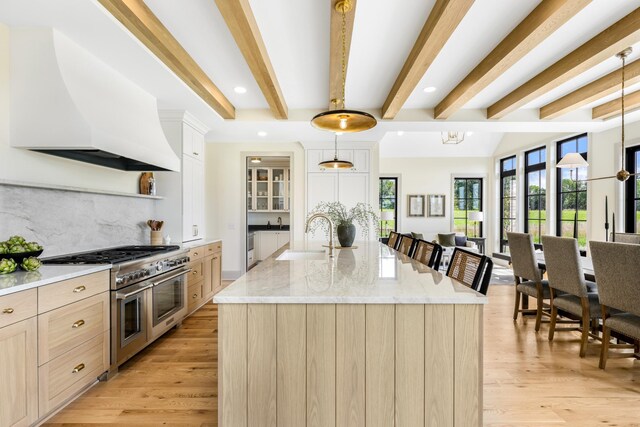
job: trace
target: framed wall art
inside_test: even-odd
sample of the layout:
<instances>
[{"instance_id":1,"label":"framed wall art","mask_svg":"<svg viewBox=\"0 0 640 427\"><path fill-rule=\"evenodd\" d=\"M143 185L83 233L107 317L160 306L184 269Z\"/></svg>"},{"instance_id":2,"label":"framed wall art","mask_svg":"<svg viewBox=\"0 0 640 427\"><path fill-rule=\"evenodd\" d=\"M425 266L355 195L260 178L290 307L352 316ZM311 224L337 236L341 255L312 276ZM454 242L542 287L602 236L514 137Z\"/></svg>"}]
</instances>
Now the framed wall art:
<instances>
[{"instance_id":1,"label":"framed wall art","mask_svg":"<svg viewBox=\"0 0 640 427\"><path fill-rule=\"evenodd\" d=\"M428 195L428 217L445 217L445 195Z\"/></svg>"},{"instance_id":2,"label":"framed wall art","mask_svg":"<svg viewBox=\"0 0 640 427\"><path fill-rule=\"evenodd\" d=\"M425 217L425 195L408 195L408 200L407 217Z\"/></svg>"}]
</instances>

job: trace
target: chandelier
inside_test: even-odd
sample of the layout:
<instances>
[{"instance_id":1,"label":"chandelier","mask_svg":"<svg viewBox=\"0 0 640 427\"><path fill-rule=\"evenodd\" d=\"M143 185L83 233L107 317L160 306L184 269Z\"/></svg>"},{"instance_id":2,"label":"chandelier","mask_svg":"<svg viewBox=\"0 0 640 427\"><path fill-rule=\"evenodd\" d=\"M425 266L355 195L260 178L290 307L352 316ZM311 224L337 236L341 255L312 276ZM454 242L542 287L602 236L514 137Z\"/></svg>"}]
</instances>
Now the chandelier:
<instances>
[{"instance_id":1,"label":"chandelier","mask_svg":"<svg viewBox=\"0 0 640 427\"><path fill-rule=\"evenodd\" d=\"M442 141L443 144L458 144L464 141L465 132L458 132L450 131L448 132L443 132L441 133Z\"/></svg>"},{"instance_id":2,"label":"chandelier","mask_svg":"<svg viewBox=\"0 0 640 427\"><path fill-rule=\"evenodd\" d=\"M370 114L365 112L346 109L345 102L346 68L346 13L350 12L353 8L352 0L341 0L336 3L335 8L342 15L342 82L341 99L331 99L334 109L322 112L313 117L310 124L319 129L334 132L358 132L367 130L373 128L377 123L376 119Z\"/></svg>"},{"instance_id":3,"label":"chandelier","mask_svg":"<svg viewBox=\"0 0 640 427\"><path fill-rule=\"evenodd\" d=\"M567 153L557 164L557 168L571 168L570 175L571 180L575 182L583 182L615 178L621 182L627 181L629 177L636 175L629 172L625 169L625 76L626 58L632 53L632 48L629 47L615 55L622 60L621 79L621 163L622 169L616 173L616 175L600 177L582 180L577 180L577 168L589 166L588 162L578 153ZM573 177L574 169L576 172L576 178Z\"/></svg>"}]
</instances>

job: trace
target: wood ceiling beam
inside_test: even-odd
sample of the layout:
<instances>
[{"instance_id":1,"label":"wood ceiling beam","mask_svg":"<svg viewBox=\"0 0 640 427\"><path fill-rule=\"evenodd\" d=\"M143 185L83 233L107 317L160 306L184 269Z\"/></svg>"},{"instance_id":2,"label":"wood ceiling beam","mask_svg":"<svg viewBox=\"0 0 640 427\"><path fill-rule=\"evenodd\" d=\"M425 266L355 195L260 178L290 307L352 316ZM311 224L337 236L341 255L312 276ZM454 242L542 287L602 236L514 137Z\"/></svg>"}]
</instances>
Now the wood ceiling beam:
<instances>
[{"instance_id":1,"label":"wood ceiling beam","mask_svg":"<svg viewBox=\"0 0 640 427\"><path fill-rule=\"evenodd\" d=\"M147 6L143 0L99 0L100 4L120 22L189 87L224 119L235 119L235 108L210 79L206 74Z\"/></svg>"},{"instance_id":2,"label":"wood ceiling beam","mask_svg":"<svg viewBox=\"0 0 640 427\"><path fill-rule=\"evenodd\" d=\"M342 15L335 7L339 0L331 0L330 33L330 54L329 77L329 98L330 102L329 109L337 107L331 103L331 100L342 100ZM347 72L355 15L357 0L351 0L352 10L345 14L345 77ZM344 108L338 104L337 108Z\"/></svg>"},{"instance_id":3,"label":"wood ceiling beam","mask_svg":"<svg viewBox=\"0 0 640 427\"><path fill-rule=\"evenodd\" d=\"M474 0L436 0L435 4L392 88L382 108L382 118L387 119L393 119L397 114L426 72L449 38L474 2Z\"/></svg>"},{"instance_id":4,"label":"wood ceiling beam","mask_svg":"<svg viewBox=\"0 0 640 427\"><path fill-rule=\"evenodd\" d=\"M504 38L492 52L488 55L436 106L434 114L436 119L447 119L528 53L580 11L592 1L590 0L547 0L541 2L508 36Z\"/></svg>"},{"instance_id":5,"label":"wood ceiling beam","mask_svg":"<svg viewBox=\"0 0 640 427\"><path fill-rule=\"evenodd\" d=\"M550 103L544 106L540 110L540 119L553 119L611 94L621 89L621 69L617 69L603 77L592 82ZM625 79L626 85L631 85L640 82L640 59L626 65L625 74Z\"/></svg>"},{"instance_id":6,"label":"wood ceiling beam","mask_svg":"<svg viewBox=\"0 0 640 427\"><path fill-rule=\"evenodd\" d=\"M501 118L525 104L533 100L559 85L568 81L626 48L640 41L640 8L638 8L573 51L489 107L487 111L487 117L493 119Z\"/></svg>"},{"instance_id":7,"label":"wood ceiling beam","mask_svg":"<svg viewBox=\"0 0 640 427\"><path fill-rule=\"evenodd\" d=\"M592 109L592 119L608 119L616 116L621 115L621 97L608 102L607 102ZM640 90L625 95L625 113L637 108L640 108Z\"/></svg>"},{"instance_id":8,"label":"wood ceiling beam","mask_svg":"<svg viewBox=\"0 0 640 427\"><path fill-rule=\"evenodd\" d=\"M248 0L216 0L217 5L242 54L245 59L272 112L277 119L288 119L288 109L274 70L270 60L263 40Z\"/></svg>"}]
</instances>

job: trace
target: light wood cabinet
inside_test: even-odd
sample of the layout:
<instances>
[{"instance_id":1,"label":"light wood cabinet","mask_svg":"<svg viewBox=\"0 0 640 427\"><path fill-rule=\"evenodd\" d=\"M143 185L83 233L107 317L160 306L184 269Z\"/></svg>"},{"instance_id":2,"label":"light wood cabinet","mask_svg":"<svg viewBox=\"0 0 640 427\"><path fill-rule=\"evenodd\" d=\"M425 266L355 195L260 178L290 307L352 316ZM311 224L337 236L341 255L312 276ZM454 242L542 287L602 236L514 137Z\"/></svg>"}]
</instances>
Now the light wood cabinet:
<instances>
[{"instance_id":1,"label":"light wood cabinet","mask_svg":"<svg viewBox=\"0 0 640 427\"><path fill-rule=\"evenodd\" d=\"M35 316L0 329L0 426L29 426L38 419L38 382L37 359L37 321ZM21 292L13 295L24 294Z\"/></svg>"},{"instance_id":2,"label":"light wood cabinet","mask_svg":"<svg viewBox=\"0 0 640 427\"><path fill-rule=\"evenodd\" d=\"M31 317L36 316L37 312L37 290L35 289L28 290L11 294L0 297L0 328L13 324Z\"/></svg>"},{"instance_id":3,"label":"light wood cabinet","mask_svg":"<svg viewBox=\"0 0 640 427\"><path fill-rule=\"evenodd\" d=\"M54 309L85 299L94 295L108 291L109 287L109 271L105 270L97 273L86 275L44 286L38 288L38 313L41 314Z\"/></svg>"},{"instance_id":4,"label":"light wood cabinet","mask_svg":"<svg viewBox=\"0 0 640 427\"><path fill-rule=\"evenodd\" d=\"M215 242L207 245L203 245L191 248L189 252L190 261L189 266L192 270L188 277L188 283L187 302L189 315L212 299L215 293L219 292L222 288L221 272L222 264L222 242Z\"/></svg>"}]
</instances>

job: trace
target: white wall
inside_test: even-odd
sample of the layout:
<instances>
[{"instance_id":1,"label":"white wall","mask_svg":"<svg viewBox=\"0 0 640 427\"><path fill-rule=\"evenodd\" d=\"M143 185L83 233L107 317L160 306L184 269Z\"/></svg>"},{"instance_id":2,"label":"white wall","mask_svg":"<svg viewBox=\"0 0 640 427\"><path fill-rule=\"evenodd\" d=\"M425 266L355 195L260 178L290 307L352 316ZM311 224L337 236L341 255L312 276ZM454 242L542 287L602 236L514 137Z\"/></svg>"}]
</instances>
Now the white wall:
<instances>
[{"instance_id":1,"label":"white wall","mask_svg":"<svg viewBox=\"0 0 640 427\"><path fill-rule=\"evenodd\" d=\"M491 169L493 159L484 157L475 157L471 158L379 158L379 176L396 175L400 177L400 194L398 200L400 207L400 220L398 232L415 232L422 233L427 240L433 239L437 233L449 232L452 228L452 211L453 177L483 177L484 193L483 210L486 218L491 218L494 213L490 202L493 196L493 190L490 184L493 176ZM446 208L445 217L407 217L407 196L411 194L427 195L432 194L446 194ZM484 221L484 236L490 235L489 221Z\"/></svg>"},{"instance_id":2,"label":"white wall","mask_svg":"<svg viewBox=\"0 0 640 427\"><path fill-rule=\"evenodd\" d=\"M293 240L302 240L304 233L305 154L302 145L298 143L207 143L205 147L205 195L205 222L208 236L223 239L223 278L234 279L244 273L246 254L246 179L245 174L246 156L282 156L291 155L292 183L292 207L290 218Z\"/></svg>"}]
</instances>

